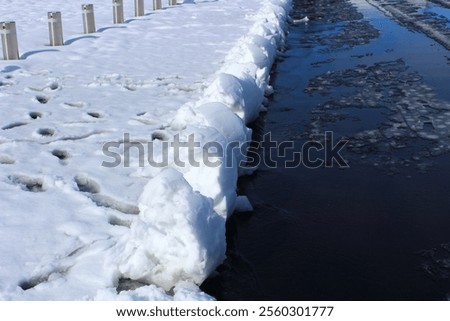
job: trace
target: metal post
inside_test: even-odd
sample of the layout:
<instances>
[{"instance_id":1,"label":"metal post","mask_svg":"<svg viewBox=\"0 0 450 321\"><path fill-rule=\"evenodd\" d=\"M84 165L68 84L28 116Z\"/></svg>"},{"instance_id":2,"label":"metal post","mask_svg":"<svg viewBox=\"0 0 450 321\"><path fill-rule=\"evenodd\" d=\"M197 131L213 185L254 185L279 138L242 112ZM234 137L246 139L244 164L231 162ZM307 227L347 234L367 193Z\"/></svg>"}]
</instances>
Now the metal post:
<instances>
[{"instance_id":1,"label":"metal post","mask_svg":"<svg viewBox=\"0 0 450 321\"><path fill-rule=\"evenodd\" d=\"M96 32L95 23L94 12L94 8L93 4L83 4L82 6L83 24L84 28L84 32L85 34L94 33Z\"/></svg>"},{"instance_id":2,"label":"metal post","mask_svg":"<svg viewBox=\"0 0 450 321\"><path fill-rule=\"evenodd\" d=\"M177 0L169 0L169 6L173 6L177 5Z\"/></svg>"},{"instance_id":3,"label":"metal post","mask_svg":"<svg viewBox=\"0 0 450 321\"><path fill-rule=\"evenodd\" d=\"M158 10L162 9L162 1L160 0L153 0L153 10Z\"/></svg>"},{"instance_id":4,"label":"metal post","mask_svg":"<svg viewBox=\"0 0 450 321\"><path fill-rule=\"evenodd\" d=\"M15 22L9 21L11 22L0 22L0 31L3 50L3 54L4 60L18 60L19 58L18 42L17 39L16 26Z\"/></svg>"},{"instance_id":5,"label":"metal post","mask_svg":"<svg viewBox=\"0 0 450 321\"><path fill-rule=\"evenodd\" d=\"M62 20L61 16L61 12L48 12L49 37L50 39L50 46L60 46L64 45L63 39Z\"/></svg>"},{"instance_id":6,"label":"metal post","mask_svg":"<svg viewBox=\"0 0 450 321\"><path fill-rule=\"evenodd\" d=\"M135 0L135 17L144 16L145 13L144 8L144 0Z\"/></svg>"},{"instance_id":7,"label":"metal post","mask_svg":"<svg viewBox=\"0 0 450 321\"><path fill-rule=\"evenodd\" d=\"M119 24L124 23L124 15L123 0L113 0L113 20L114 24Z\"/></svg>"}]
</instances>

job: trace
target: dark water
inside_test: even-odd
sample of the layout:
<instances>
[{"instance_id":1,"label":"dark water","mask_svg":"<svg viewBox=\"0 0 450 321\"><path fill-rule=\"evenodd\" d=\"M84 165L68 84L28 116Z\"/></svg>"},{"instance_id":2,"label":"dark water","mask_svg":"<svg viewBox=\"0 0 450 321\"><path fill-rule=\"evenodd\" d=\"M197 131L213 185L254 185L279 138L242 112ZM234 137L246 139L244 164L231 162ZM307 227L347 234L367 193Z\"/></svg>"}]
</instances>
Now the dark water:
<instances>
[{"instance_id":1,"label":"dark water","mask_svg":"<svg viewBox=\"0 0 450 321\"><path fill-rule=\"evenodd\" d=\"M311 169L300 166L294 169L261 167L253 176L240 179L239 193L248 196L254 206L254 212L233 214L227 225L228 258L202 286L204 290L221 300L443 300L450 291L450 93L448 86L450 79L450 52L411 25L399 25L362 1L296 0L292 15L296 20L307 15L311 20L306 24L292 25L284 58L279 61L272 76L275 94L272 98L268 113L255 124L256 138L270 132L277 141L294 141L297 147L310 140L323 142L325 131L333 131L335 140L344 139L349 142L341 153L351 166L344 169L340 167ZM432 8L417 8L417 12L437 10L433 4Z\"/></svg>"}]
</instances>

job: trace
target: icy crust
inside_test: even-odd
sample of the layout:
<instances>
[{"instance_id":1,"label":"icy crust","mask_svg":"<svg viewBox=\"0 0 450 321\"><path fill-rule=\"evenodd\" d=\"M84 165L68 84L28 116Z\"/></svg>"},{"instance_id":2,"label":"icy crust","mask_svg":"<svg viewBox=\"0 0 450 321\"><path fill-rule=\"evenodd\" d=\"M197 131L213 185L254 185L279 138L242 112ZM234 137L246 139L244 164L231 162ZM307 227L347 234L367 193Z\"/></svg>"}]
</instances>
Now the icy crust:
<instances>
[{"instance_id":1,"label":"icy crust","mask_svg":"<svg viewBox=\"0 0 450 321\"><path fill-rule=\"evenodd\" d=\"M69 38L67 45L55 51L36 50L44 40L32 35L46 34L45 24L30 32L37 11L29 11L29 19L20 20L21 50L27 58L16 63L1 63L0 70L0 230L0 300L212 300L197 287L225 258L225 220L234 210L247 211L252 207L245 197L236 197L236 181L244 172L237 165L246 158L234 148L214 160L221 160L220 166L190 166L187 153L180 155L185 167L171 161L166 168L140 167L136 156L132 154L129 167L108 168L100 165L105 158L101 148L105 142L117 143L123 156L124 132L130 133L134 142L153 142L156 158L161 157L164 143L173 142L176 134L183 143L192 135L201 143L218 142L222 147L232 143L239 147L251 139L251 131L245 126L259 115L265 93L270 93L269 72L283 38L290 0L237 0L231 1L190 1L169 10L164 10L117 28L105 28L94 36ZM95 0L99 25L106 25L110 18L110 4ZM73 34L79 17L65 14L65 30ZM176 23L193 28L178 40ZM79 5L65 2L64 12L74 12ZM119 67L127 57L133 57L123 71ZM231 11L237 24L228 28ZM7 4L18 12L18 7L11 2ZM191 45L202 42L204 49ZM75 62L86 61L81 69ZM146 55L132 54L141 50Z\"/></svg>"}]
</instances>

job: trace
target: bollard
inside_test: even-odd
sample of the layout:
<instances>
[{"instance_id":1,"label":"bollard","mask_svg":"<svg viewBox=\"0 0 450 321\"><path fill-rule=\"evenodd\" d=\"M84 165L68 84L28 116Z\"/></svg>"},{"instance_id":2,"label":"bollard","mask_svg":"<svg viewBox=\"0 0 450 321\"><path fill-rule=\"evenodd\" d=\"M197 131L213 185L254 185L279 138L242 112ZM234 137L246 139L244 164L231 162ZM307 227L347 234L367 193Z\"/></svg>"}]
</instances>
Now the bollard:
<instances>
[{"instance_id":1,"label":"bollard","mask_svg":"<svg viewBox=\"0 0 450 321\"><path fill-rule=\"evenodd\" d=\"M18 42L17 39L16 26L15 22L9 21L11 22L0 22L0 31L3 50L3 54L4 60L18 60L19 58Z\"/></svg>"},{"instance_id":2,"label":"bollard","mask_svg":"<svg viewBox=\"0 0 450 321\"><path fill-rule=\"evenodd\" d=\"M135 0L135 17L144 16L145 12L144 11L144 0Z\"/></svg>"},{"instance_id":3,"label":"bollard","mask_svg":"<svg viewBox=\"0 0 450 321\"><path fill-rule=\"evenodd\" d=\"M177 0L169 0L169 6L173 6L177 5Z\"/></svg>"},{"instance_id":4,"label":"bollard","mask_svg":"<svg viewBox=\"0 0 450 321\"><path fill-rule=\"evenodd\" d=\"M162 9L162 1L160 0L153 0L153 10L157 10Z\"/></svg>"},{"instance_id":5,"label":"bollard","mask_svg":"<svg viewBox=\"0 0 450 321\"><path fill-rule=\"evenodd\" d=\"M113 0L113 23L115 24L119 24L124 23L124 15L123 0Z\"/></svg>"},{"instance_id":6,"label":"bollard","mask_svg":"<svg viewBox=\"0 0 450 321\"><path fill-rule=\"evenodd\" d=\"M96 32L95 23L94 12L94 8L93 4L83 4L82 6L83 24L84 28L84 32L85 34L94 33Z\"/></svg>"},{"instance_id":7,"label":"bollard","mask_svg":"<svg viewBox=\"0 0 450 321\"><path fill-rule=\"evenodd\" d=\"M64 45L63 40L63 34L62 25L61 12L48 12L49 37L50 39L50 46L60 46Z\"/></svg>"}]
</instances>

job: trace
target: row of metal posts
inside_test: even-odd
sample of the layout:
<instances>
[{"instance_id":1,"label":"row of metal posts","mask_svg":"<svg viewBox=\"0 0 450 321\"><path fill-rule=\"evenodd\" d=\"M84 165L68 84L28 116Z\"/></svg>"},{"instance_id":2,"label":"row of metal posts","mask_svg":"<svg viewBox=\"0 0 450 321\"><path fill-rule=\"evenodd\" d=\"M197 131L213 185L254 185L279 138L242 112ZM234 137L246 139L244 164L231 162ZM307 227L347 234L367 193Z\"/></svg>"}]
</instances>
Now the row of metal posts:
<instances>
[{"instance_id":1,"label":"row of metal posts","mask_svg":"<svg viewBox=\"0 0 450 321\"><path fill-rule=\"evenodd\" d=\"M0 32L3 51L3 56L4 60L18 60L19 58L18 41L17 40L16 25L14 21L9 21L5 22L0 22ZM61 12L48 12L48 22L49 30L50 46L60 46L64 45L63 36ZM93 4L83 4L82 6L83 26L85 34L96 33L94 12L94 8ZM113 24L119 24L124 23L124 19L123 0L112 0L113 4ZM135 0L135 17L144 16L144 0ZM162 9L162 0L153 0L153 10L157 10ZM177 0L169 0L169 5L172 6L177 4Z\"/></svg>"}]
</instances>

